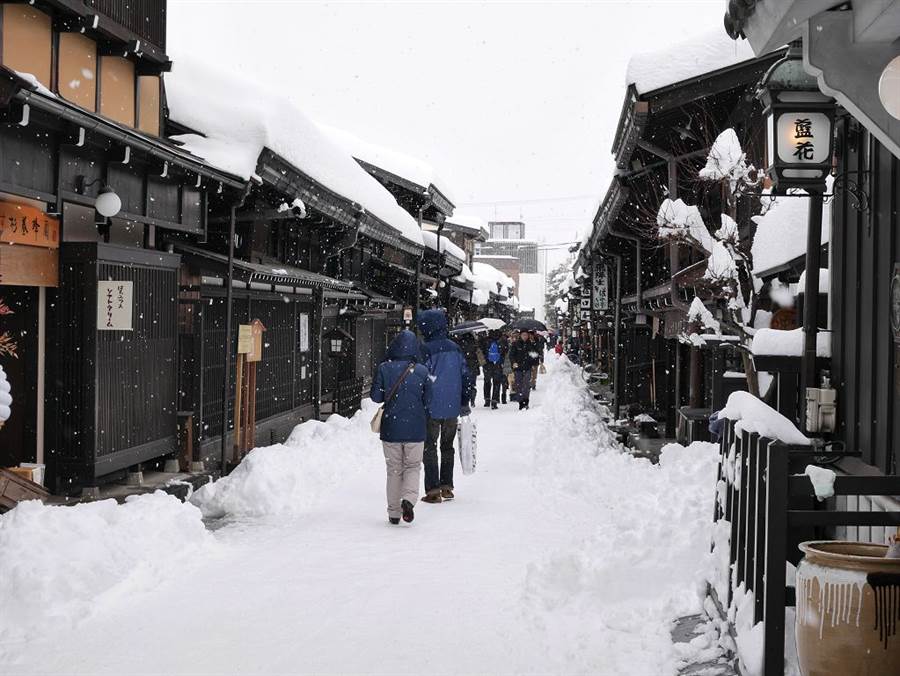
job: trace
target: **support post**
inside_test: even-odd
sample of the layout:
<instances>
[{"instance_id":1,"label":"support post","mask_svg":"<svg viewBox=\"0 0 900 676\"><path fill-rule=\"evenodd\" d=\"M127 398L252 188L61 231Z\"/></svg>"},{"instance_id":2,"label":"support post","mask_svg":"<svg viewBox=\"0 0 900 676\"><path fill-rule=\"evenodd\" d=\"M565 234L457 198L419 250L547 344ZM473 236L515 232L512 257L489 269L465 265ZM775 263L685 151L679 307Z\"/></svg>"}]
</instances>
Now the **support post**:
<instances>
[{"instance_id":1,"label":"support post","mask_svg":"<svg viewBox=\"0 0 900 676\"><path fill-rule=\"evenodd\" d=\"M817 382L816 363L818 324L818 303L823 207L823 193L819 190L808 190L810 202L807 239L804 306L803 313L804 349L801 360L800 397L800 428L806 430L806 393L808 388L815 387Z\"/></svg>"},{"instance_id":2,"label":"support post","mask_svg":"<svg viewBox=\"0 0 900 676\"><path fill-rule=\"evenodd\" d=\"M620 344L621 308L622 288L622 260L621 256L616 256L616 301L614 317L614 391L613 414L617 420L620 416L620 410L619 412L622 388L621 383Z\"/></svg>"},{"instance_id":3,"label":"support post","mask_svg":"<svg viewBox=\"0 0 900 676\"><path fill-rule=\"evenodd\" d=\"M225 476L227 469L228 407L230 396L230 375L232 364L232 331L233 297L234 265L234 249L236 229L236 213L237 205L232 205L230 211L228 243L228 257L226 279L226 306L224 347L225 353L224 372L222 390L222 403L221 407L222 425L221 447L220 451L221 473Z\"/></svg>"},{"instance_id":4,"label":"support post","mask_svg":"<svg viewBox=\"0 0 900 676\"><path fill-rule=\"evenodd\" d=\"M766 555L765 559L764 650L763 675L773 676L782 674L784 669L785 619L785 597L787 546L788 470L788 450L775 442L770 442L766 451L768 462L766 502Z\"/></svg>"}]
</instances>

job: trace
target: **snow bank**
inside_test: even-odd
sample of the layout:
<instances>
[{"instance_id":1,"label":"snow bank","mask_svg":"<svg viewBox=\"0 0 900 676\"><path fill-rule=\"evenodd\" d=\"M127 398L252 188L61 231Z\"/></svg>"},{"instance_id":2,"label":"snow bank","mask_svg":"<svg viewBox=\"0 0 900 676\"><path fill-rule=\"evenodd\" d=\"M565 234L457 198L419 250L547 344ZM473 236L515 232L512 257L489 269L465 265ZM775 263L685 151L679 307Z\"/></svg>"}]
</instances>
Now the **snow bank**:
<instances>
[{"instance_id":1,"label":"snow bank","mask_svg":"<svg viewBox=\"0 0 900 676\"><path fill-rule=\"evenodd\" d=\"M366 141L345 130L319 123L321 131L356 159L377 167L426 189L433 185L452 203L456 202L448 185L439 178L433 166L422 160L395 150Z\"/></svg>"},{"instance_id":2,"label":"snow bank","mask_svg":"<svg viewBox=\"0 0 900 676\"><path fill-rule=\"evenodd\" d=\"M453 256L462 262L466 261L466 253L445 235L440 238L440 252L445 252ZM421 235L425 246L434 251L438 251L438 238L436 232L426 231L422 231Z\"/></svg>"},{"instance_id":3,"label":"snow bank","mask_svg":"<svg viewBox=\"0 0 900 676\"><path fill-rule=\"evenodd\" d=\"M754 54L748 42L744 40L732 40L721 30L710 31L690 40L681 42L661 50L633 55L627 67L626 86L634 84L639 95L693 78L755 58Z\"/></svg>"},{"instance_id":4,"label":"snow bank","mask_svg":"<svg viewBox=\"0 0 900 676\"><path fill-rule=\"evenodd\" d=\"M281 444L253 449L231 474L196 491L190 501L199 508L205 517L282 515L302 512L314 504L325 490L332 487L371 458L382 459L379 437L371 432L370 421L378 405L366 399L361 410L349 419L334 414L326 422L308 421L296 427L287 441Z\"/></svg>"},{"instance_id":5,"label":"snow bank","mask_svg":"<svg viewBox=\"0 0 900 676\"><path fill-rule=\"evenodd\" d=\"M765 356L792 356L799 357L803 354L804 333L803 329L783 330L767 328L761 328L755 332L751 345L751 351L754 355ZM827 331L818 331L817 336L817 357L831 357L831 333Z\"/></svg>"},{"instance_id":6,"label":"snow bank","mask_svg":"<svg viewBox=\"0 0 900 676\"><path fill-rule=\"evenodd\" d=\"M47 631L49 621L72 622L98 610L106 600L138 591L149 591L178 572L190 558L207 555L214 546L213 537L204 527L199 509L162 492L129 497L123 506L111 500L67 506L46 506L36 501L25 502L0 517L0 630L0 638L23 638L35 631Z\"/></svg>"},{"instance_id":7,"label":"snow bank","mask_svg":"<svg viewBox=\"0 0 900 676\"><path fill-rule=\"evenodd\" d=\"M676 674L679 658L671 644L669 629L674 618L700 611L706 584L697 573L708 555L710 518L715 497L718 445L698 442L687 448L673 443L664 447L658 465L623 452L602 420L609 412L601 409L588 393L578 371L563 357L548 356L547 361L553 377L544 379L547 389L542 398L540 429L552 430L552 437L535 440L537 495L567 495L569 499L548 504L546 509L563 514L572 531L587 534L578 548L552 551L527 569L526 592L531 602L551 615L545 621L563 645L577 645L579 641L609 641L608 659L599 671L610 674ZM598 664L577 664L568 673L598 673ZM642 637L639 643L623 646L631 632ZM669 655L666 661L653 661L661 655Z\"/></svg>"},{"instance_id":8,"label":"snow bank","mask_svg":"<svg viewBox=\"0 0 900 676\"><path fill-rule=\"evenodd\" d=\"M399 231L404 238L420 245L422 241L418 224L375 179L362 169L346 151L324 135L318 127L301 110L282 95L204 63L189 54L178 54L172 72L166 76L166 95L171 119L199 132L171 137L188 151L224 171L248 180L255 174L260 153L265 148L272 150L298 169L336 193L360 205L378 218Z\"/></svg>"},{"instance_id":9,"label":"snow bank","mask_svg":"<svg viewBox=\"0 0 900 676\"><path fill-rule=\"evenodd\" d=\"M762 436L788 444L809 445L811 441L798 430L790 420L748 392L737 391L730 394L725 406L720 413L721 417L737 421L736 429L751 432L755 432Z\"/></svg>"},{"instance_id":10,"label":"snow bank","mask_svg":"<svg viewBox=\"0 0 900 676\"><path fill-rule=\"evenodd\" d=\"M804 194L779 197L771 202L764 213L753 217L757 227L751 250L754 272L758 276L805 254L809 211L809 197ZM832 207L828 204L823 208L822 239L823 244L830 241ZM830 191L832 178L828 177L828 191Z\"/></svg>"}]
</instances>

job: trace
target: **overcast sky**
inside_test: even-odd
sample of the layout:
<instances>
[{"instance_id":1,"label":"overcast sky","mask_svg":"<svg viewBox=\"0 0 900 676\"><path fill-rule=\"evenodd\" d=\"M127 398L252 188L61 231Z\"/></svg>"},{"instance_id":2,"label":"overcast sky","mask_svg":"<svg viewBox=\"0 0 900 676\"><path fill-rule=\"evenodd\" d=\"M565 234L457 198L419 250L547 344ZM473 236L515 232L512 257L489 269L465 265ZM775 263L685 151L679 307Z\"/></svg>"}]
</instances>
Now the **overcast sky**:
<instances>
[{"instance_id":1,"label":"overcast sky","mask_svg":"<svg viewBox=\"0 0 900 676\"><path fill-rule=\"evenodd\" d=\"M658 49L722 26L725 0L600 1L587 3L473 3L463 2L319 3L290 0L169 0L168 51L176 56L180 52L200 50L209 60L282 90L314 119L346 129L367 140L428 160L452 187L459 209L489 218L525 218L528 235L549 242L573 241L577 233L584 233L612 176L610 149L624 94L625 71L630 54Z\"/></svg>"}]
</instances>

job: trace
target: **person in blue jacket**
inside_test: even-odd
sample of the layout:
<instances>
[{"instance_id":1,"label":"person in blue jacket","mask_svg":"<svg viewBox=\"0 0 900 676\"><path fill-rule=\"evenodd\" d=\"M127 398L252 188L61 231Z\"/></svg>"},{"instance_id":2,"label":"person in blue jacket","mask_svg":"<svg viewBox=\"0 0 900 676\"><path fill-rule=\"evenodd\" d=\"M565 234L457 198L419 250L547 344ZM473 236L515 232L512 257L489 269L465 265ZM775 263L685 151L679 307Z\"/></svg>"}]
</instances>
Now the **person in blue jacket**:
<instances>
[{"instance_id":1,"label":"person in blue jacket","mask_svg":"<svg viewBox=\"0 0 900 676\"><path fill-rule=\"evenodd\" d=\"M402 330L391 343L386 354L386 360L377 367L370 393L371 399L377 403L384 403L380 435L386 462L387 479L386 484L388 515L391 524L399 524L401 518L408 523L414 520L414 506L418 498L420 475L427 429L428 407L432 399L432 381L426 367L418 362L421 354L418 338L410 330ZM400 378L404 379L390 396Z\"/></svg>"},{"instance_id":2,"label":"person in blue jacket","mask_svg":"<svg viewBox=\"0 0 900 676\"><path fill-rule=\"evenodd\" d=\"M453 499L454 442L459 416L470 415L469 399L470 375L464 355L456 343L449 339L447 315L443 308L421 311L417 316L417 323L424 340L422 348L423 358L431 377L433 385L433 394L428 410L429 415L428 428L424 452L425 484L426 494L422 502L436 503ZM438 466L438 443L440 447L440 466Z\"/></svg>"}]
</instances>

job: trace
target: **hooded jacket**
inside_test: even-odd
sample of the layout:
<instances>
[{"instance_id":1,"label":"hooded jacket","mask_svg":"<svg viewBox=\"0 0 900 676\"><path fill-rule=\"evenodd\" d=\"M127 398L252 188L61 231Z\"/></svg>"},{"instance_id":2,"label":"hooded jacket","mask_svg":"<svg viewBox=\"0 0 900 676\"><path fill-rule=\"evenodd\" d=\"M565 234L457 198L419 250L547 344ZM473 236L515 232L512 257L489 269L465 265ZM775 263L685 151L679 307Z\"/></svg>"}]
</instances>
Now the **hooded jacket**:
<instances>
[{"instance_id":1,"label":"hooded jacket","mask_svg":"<svg viewBox=\"0 0 900 676\"><path fill-rule=\"evenodd\" d=\"M371 388L370 397L375 403L383 403L396 382L409 367L413 363L414 371L408 374L390 401L386 403L382 421L380 437L382 441L401 443L425 442L426 436L427 411L432 398L432 382L426 367L417 363L420 358L419 342L414 333L405 329L396 336L388 348L385 361L378 366Z\"/></svg>"},{"instance_id":2,"label":"hooded jacket","mask_svg":"<svg viewBox=\"0 0 900 676\"><path fill-rule=\"evenodd\" d=\"M436 419L447 419L459 417L462 406L469 404L470 373L464 356L458 345L449 339L447 318L444 309L433 309L420 312L417 317L417 324L425 340L422 350L423 358L433 381L433 394L429 408L430 417Z\"/></svg>"}]
</instances>

